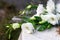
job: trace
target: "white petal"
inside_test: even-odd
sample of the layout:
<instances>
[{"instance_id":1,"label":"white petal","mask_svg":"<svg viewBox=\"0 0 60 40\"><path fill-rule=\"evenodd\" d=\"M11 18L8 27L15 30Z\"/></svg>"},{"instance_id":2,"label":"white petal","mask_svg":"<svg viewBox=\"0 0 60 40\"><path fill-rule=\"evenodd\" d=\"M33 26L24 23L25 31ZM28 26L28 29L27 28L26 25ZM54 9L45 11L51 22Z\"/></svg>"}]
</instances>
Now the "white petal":
<instances>
[{"instance_id":1,"label":"white petal","mask_svg":"<svg viewBox=\"0 0 60 40\"><path fill-rule=\"evenodd\" d=\"M48 15L41 15L42 20L47 21L49 17Z\"/></svg>"},{"instance_id":2,"label":"white petal","mask_svg":"<svg viewBox=\"0 0 60 40\"><path fill-rule=\"evenodd\" d=\"M36 11L38 15L39 13L39 16L42 12L43 14L44 8L42 4L39 4L39 5Z\"/></svg>"},{"instance_id":3,"label":"white petal","mask_svg":"<svg viewBox=\"0 0 60 40\"><path fill-rule=\"evenodd\" d=\"M33 33L34 28L32 24L30 23L23 23L21 26L22 30L26 32L27 33Z\"/></svg>"},{"instance_id":4,"label":"white petal","mask_svg":"<svg viewBox=\"0 0 60 40\"><path fill-rule=\"evenodd\" d=\"M60 12L60 4L59 2L56 6L57 9L55 10L58 12Z\"/></svg>"},{"instance_id":5,"label":"white petal","mask_svg":"<svg viewBox=\"0 0 60 40\"><path fill-rule=\"evenodd\" d=\"M48 15L42 15L41 18L46 21L47 21L53 25L58 24L58 20L57 16L51 13L46 14Z\"/></svg>"},{"instance_id":6,"label":"white petal","mask_svg":"<svg viewBox=\"0 0 60 40\"><path fill-rule=\"evenodd\" d=\"M49 11L49 13L54 11L55 7L55 5L53 1L54 0L49 0L47 3L47 8L46 6L48 13Z\"/></svg>"},{"instance_id":7,"label":"white petal","mask_svg":"<svg viewBox=\"0 0 60 40\"><path fill-rule=\"evenodd\" d=\"M56 15L52 14L50 14L50 16L48 20L48 22L52 24L53 25L58 24L58 20Z\"/></svg>"}]
</instances>

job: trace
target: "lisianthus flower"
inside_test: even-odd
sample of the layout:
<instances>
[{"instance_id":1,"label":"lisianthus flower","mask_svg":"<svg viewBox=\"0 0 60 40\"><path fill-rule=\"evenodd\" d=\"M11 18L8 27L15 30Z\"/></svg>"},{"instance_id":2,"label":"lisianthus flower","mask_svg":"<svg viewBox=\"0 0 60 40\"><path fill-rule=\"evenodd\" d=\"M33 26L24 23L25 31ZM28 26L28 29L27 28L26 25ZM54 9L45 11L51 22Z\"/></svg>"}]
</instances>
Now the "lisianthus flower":
<instances>
[{"instance_id":1,"label":"lisianthus flower","mask_svg":"<svg viewBox=\"0 0 60 40\"><path fill-rule=\"evenodd\" d=\"M15 30L15 29L20 27L20 24L18 23L13 23L12 26L13 29Z\"/></svg>"},{"instance_id":2,"label":"lisianthus flower","mask_svg":"<svg viewBox=\"0 0 60 40\"><path fill-rule=\"evenodd\" d=\"M50 13L46 15L41 15L42 20L48 21L49 23L53 25L58 24L58 20L57 16L51 13Z\"/></svg>"},{"instance_id":3,"label":"lisianthus flower","mask_svg":"<svg viewBox=\"0 0 60 40\"><path fill-rule=\"evenodd\" d=\"M52 16L51 14L48 20L48 22L52 24L53 25L58 24L58 21L57 16L52 14Z\"/></svg>"},{"instance_id":4,"label":"lisianthus flower","mask_svg":"<svg viewBox=\"0 0 60 40\"><path fill-rule=\"evenodd\" d=\"M55 2L54 4L53 0L49 0L48 2L47 0L47 8L46 6L48 13L49 13L54 11L55 9Z\"/></svg>"},{"instance_id":5,"label":"lisianthus flower","mask_svg":"<svg viewBox=\"0 0 60 40\"><path fill-rule=\"evenodd\" d=\"M33 33L34 32L34 28L32 24L33 23L24 23L20 26L22 27L22 31L25 31L27 33Z\"/></svg>"},{"instance_id":6,"label":"lisianthus flower","mask_svg":"<svg viewBox=\"0 0 60 40\"><path fill-rule=\"evenodd\" d=\"M43 4L39 4L37 10L36 11L38 15L42 14L44 10Z\"/></svg>"},{"instance_id":7,"label":"lisianthus flower","mask_svg":"<svg viewBox=\"0 0 60 40\"><path fill-rule=\"evenodd\" d=\"M60 3L56 4L56 11L59 12L60 12Z\"/></svg>"}]
</instances>

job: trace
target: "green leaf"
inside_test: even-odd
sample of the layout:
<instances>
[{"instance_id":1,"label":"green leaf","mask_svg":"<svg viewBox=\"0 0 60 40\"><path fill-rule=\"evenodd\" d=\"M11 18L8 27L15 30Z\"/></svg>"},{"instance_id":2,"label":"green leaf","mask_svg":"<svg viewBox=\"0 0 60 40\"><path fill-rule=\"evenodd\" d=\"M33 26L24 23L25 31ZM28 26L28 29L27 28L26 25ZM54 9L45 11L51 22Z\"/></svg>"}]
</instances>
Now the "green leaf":
<instances>
[{"instance_id":1,"label":"green leaf","mask_svg":"<svg viewBox=\"0 0 60 40\"><path fill-rule=\"evenodd\" d=\"M11 38L11 34L9 34L9 38L8 39L10 40Z\"/></svg>"},{"instance_id":2,"label":"green leaf","mask_svg":"<svg viewBox=\"0 0 60 40\"><path fill-rule=\"evenodd\" d=\"M53 26L51 24L47 22L42 22L44 23L40 24L41 25L37 27L38 29L36 30L40 31L43 31L47 29L49 29Z\"/></svg>"},{"instance_id":3,"label":"green leaf","mask_svg":"<svg viewBox=\"0 0 60 40\"><path fill-rule=\"evenodd\" d=\"M36 20L38 21L42 21L41 17L37 16L35 16Z\"/></svg>"},{"instance_id":4,"label":"green leaf","mask_svg":"<svg viewBox=\"0 0 60 40\"><path fill-rule=\"evenodd\" d=\"M53 26L50 24L46 27L49 29Z\"/></svg>"},{"instance_id":5,"label":"green leaf","mask_svg":"<svg viewBox=\"0 0 60 40\"><path fill-rule=\"evenodd\" d=\"M37 28L39 28L38 31L42 31L46 29L46 26L44 25L42 25Z\"/></svg>"}]
</instances>

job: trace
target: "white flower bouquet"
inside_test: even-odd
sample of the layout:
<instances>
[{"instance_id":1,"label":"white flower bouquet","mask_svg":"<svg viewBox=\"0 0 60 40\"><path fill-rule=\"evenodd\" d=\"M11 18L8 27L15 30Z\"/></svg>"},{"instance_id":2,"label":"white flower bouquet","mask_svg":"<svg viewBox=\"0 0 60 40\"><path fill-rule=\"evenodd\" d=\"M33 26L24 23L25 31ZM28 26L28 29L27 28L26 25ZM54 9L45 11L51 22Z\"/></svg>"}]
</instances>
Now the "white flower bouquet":
<instances>
[{"instance_id":1,"label":"white flower bouquet","mask_svg":"<svg viewBox=\"0 0 60 40\"><path fill-rule=\"evenodd\" d=\"M26 22L24 23L23 23L21 27L23 28L21 29L26 29L24 30L28 32L26 33L32 33L32 30L34 33L34 30L42 31L48 29L52 28L52 26L57 25L59 24L60 16L60 4L56 4L56 8L55 6L55 2L54 4L53 0L49 0L47 3L47 6L45 7L43 7L43 4L39 4L38 7L34 6L34 7L31 5L30 5L26 8L29 9L31 9L35 7L36 10L37 8L36 12L36 14L29 18L30 17L25 17L24 21ZM22 13L23 15L24 10ZM28 11L29 10L27 10L27 11Z\"/></svg>"},{"instance_id":2,"label":"white flower bouquet","mask_svg":"<svg viewBox=\"0 0 60 40\"><path fill-rule=\"evenodd\" d=\"M16 29L21 27L23 32L24 31L27 33L31 33L35 32L35 30L39 31L43 31L47 29L49 29L56 25L59 25L60 17L60 4L56 4L55 6L55 4L52 0L48 0L47 3L46 7L43 6L43 4L35 5L32 4L27 6L24 10L19 12L20 15L19 16L21 19L22 20L18 22L20 23L14 23L9 25L11 26L5 26L9 28L8 30L11 34L11 30L16 30ZM13 20L18 20L16 18L14 19L13 17ZM10 40L10 35L9 38ZM34 15L33 16L33 14L34 14Z\"/></svg>"}]
</instances>

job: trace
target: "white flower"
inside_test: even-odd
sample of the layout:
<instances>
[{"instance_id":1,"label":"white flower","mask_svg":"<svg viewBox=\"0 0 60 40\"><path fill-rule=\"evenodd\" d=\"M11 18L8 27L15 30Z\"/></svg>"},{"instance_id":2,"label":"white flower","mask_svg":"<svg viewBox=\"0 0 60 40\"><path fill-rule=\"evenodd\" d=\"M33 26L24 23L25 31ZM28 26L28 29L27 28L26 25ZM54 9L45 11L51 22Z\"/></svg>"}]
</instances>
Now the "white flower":
<instances>
[{"instance_id":1,"label":"white flower","mask_svg":"<svg viewBox=\"0 0 60 40\"><path fill-rule=\"evenodd\" d=\"M33 33L34 32L34 28L32 24L33 23L24 23L20 26L22 27L22 31L25 31L27 33Z\"/></svg>"},{"instance_id":2,"label":"white flower","mask_svg":"<svg viewBox=\"0 0 60 40\"><path fill-rule=\"evenodd\" d=\"M46 15L42 15L41 18L46 21L47 21L53 25L58 24L58 20L57 16L51 13L50 13Z\"/></svg>"},{"instance_id":3,"label":"white flower","mask_svg":"<svg viewBox=\"0 0 60 40\"><path fill-rule=\"evenodd\" d=\"M57 15L58 20L60 20L60 14L59 13L55 14Z\"/></svg>"},{"instance_id":4,"label":"white flower","mask_svg":"<svg viewBox=\"0 0 60 40\"><path fill-rule=\"evenodd\" d=\"M60 12L60 3L59 3L57 4L56 5L56 9L57 7L56 11L59 12Z\"/></svg>"},{"instance_id":5,"label":"white flower","mask_svg":"<svg viewBox=\"0 0 60 40\"><path fill-rule=\"evenodd\" d=\"M42 4L39 4L37 10L36 9L37 14L33 15L30 19L34 19L34 16L39 16L43 13L44 9L44 8Z\"/></svg>"},{"instance_id":6,"label":"white flower","mask_svg":"<svg viewBox=\"0 0 60 40\"><path fill-rule=\"evenodd\" d=\"M20 24L18 23L13 23L12 25L13 29L19 28L20 26Z\"/></svg>"},{"instance_id":7,"label":"white flower","mask_svg":"<svg viewBox=\"0 0 60 40\"><path fill-rule=\"evenodd\" d=\"M47 3L47 8L46 6L48 13L49 13L54 11L55 9L55 2L54 4L53 0L49 0Z\"/></svg>"},{"instance_id":8,"label":"white flower","mask_svg":"<svg viewBox=\"0 0 60 40\"><path fill-rule=\"evenodd\" d=\"M58 20L56 16L57 15L51 15L48 21L50 23L53 25L58 24Z\"/></svg>"},{"instance_id":9,"label":"white flower","mask_svg":"<svg viewBox=\"0 0 60 40\"><path fill-rule=\"evenodd\" d=\"M36 11L38 15L42 14L44 10L44 8L42 4L39 4L37 10Z\"/></svg>"}]
</instances>

